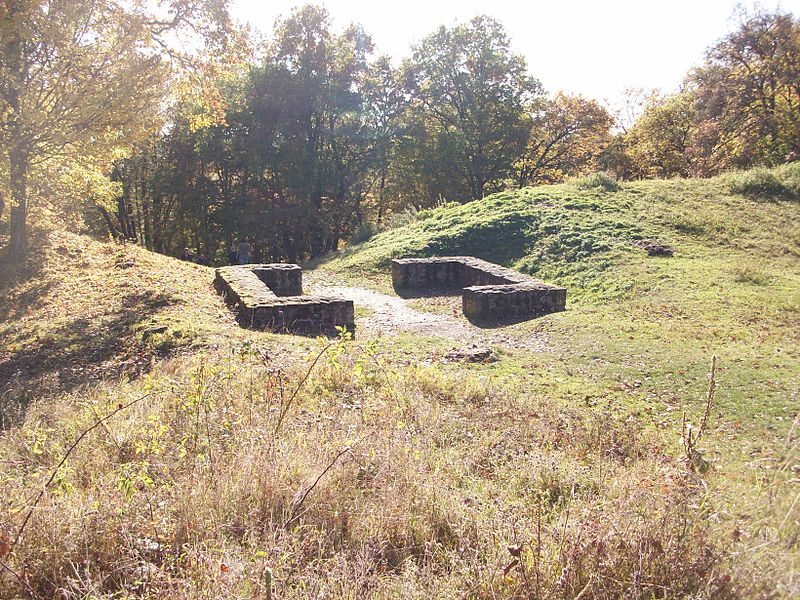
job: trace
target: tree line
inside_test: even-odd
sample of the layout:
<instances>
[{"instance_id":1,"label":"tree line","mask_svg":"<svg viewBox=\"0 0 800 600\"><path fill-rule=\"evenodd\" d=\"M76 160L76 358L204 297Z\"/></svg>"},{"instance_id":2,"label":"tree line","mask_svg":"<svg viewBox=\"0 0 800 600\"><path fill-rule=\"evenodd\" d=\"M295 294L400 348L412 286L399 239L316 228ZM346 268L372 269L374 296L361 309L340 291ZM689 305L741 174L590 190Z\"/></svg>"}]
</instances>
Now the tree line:
<instances>
[{"instance_id":1,"label":"tree line","mask_svg":"<svg viewBox=\"0 0 800 600\"><path fill-rule=\"evenodd\" d=\"M103 138L92 123L85 134L104 141L104 153L75 205L115 236L130 239L156 251L178 255L185 246L223 263L231 247L247 237L258 261L296 261L315 258L340 248L346 241L386 226L397 215L451 201L468 201L502 189L562 181L568 177L601 170L620 178L708 176L728 169L798 160L800 137L800 21L783 12L744 14L738 29L712 46L701 66L691 71L677 94L629 97L641 105L632 124L594 99L560 93L547 95L522 56L513 53L501 23L484 15L451 27L440 27L411 49L410 57L399 62L375 53L372 37L356 24L337 32L324 8L309 5L297 9L276 25L267 44L239 45L247 51L221 68L191 71L202 84L177 94L191 77L170 81L171 102L163 120L153 119L150 128L138 123L145 112L131 100L116 109L129 116L135 135L110 119L103 121ZM174 57L149 53L152 69L163 68ZM5 45L0 70L14 67L14 52ZM223 3L205 5L205 17L225 15ZM13 137L14 119L7 117L2 126L7 140ZM210 47L224 38L219 27L209 32ZM112 101L104 95L96 100L100 112ZM124 72L119 85L137 74ZM149 30L147 40L159 39Z\"/></svg>"},{"instance_id":2,"label":"tree line","mask_svg":"<svg viewBox=\"0 0 800 600\"><path fill-rule=\"evenodd\" d=\"M278 24L260 62L250 62L218 86L226 108L223 121L205 127L193 127L192 104L176 106L169 126L133 156L117 162L112 177L122 184L115 217L122 233L159 252L177 253L185 244L219 260L244 237L249 239L258 260L308 260L332 251L352 236L384 226L388 216L410 209L421 209L444 202L473 200L505 188L554 181L602 166L599 161L611 138L612 116L598 102L576 96L546 96L539 81L530 75L524 58L513 53L502 24L484 15L450 28L441 27L412 49L411 57L396 66L388 55L373 56L372 38L357 25L335 32L326 10L306 5Z\"/></svg>"}]
</instances>

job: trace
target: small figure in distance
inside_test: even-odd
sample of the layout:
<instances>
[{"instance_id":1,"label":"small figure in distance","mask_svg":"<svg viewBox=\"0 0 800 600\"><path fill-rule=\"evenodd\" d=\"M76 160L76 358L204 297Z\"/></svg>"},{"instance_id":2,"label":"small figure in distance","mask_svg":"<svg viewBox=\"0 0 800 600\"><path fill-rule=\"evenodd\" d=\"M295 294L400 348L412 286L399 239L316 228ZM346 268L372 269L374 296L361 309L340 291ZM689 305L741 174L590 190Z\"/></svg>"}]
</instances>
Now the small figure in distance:
<instances>
[{"instance_id":1,"label":"small figure in distance","mask_svg":"<svg viewBox=\"0 0 800 600\"><path fill-rule=\"evenodd\" d=\"M251 246L247 238L243 238L239 244L238 255L238 261L240 265L248 264L250 262Z\"/></svg>"},{"instance_id":2,"label":"small figure in distance","mask_svg":"<svg viewBox=\"0 0 800 600\"><path fill-rule=\"evenodd\" d=\"M209 260L205 255L205 254L201 252L197 254L196 262L197 264L205 266L209 266Z\"/></svg>"},{"instance_id":3,"label":"small figure in distance","mask_svg":"<svg viewBox=\"0 0 800 600\"><path fill-rule=\"evenodd\" d=\"M229 264L234 265L238 264L238 254L236 246L234 243L231 243L231 246L229 250Z\"/></svg>"},{"instance_id":4,"label":"small figure in distance","mask_svg":"<svg viewBox=\"0 0 800 600\"><path fill-rule=\"evenodd\" d=\"M189 251L188 247L183 249L183 251L180 256L180 260L187 261L192 261L192 255Z\"/></svg>"}]
</instances>

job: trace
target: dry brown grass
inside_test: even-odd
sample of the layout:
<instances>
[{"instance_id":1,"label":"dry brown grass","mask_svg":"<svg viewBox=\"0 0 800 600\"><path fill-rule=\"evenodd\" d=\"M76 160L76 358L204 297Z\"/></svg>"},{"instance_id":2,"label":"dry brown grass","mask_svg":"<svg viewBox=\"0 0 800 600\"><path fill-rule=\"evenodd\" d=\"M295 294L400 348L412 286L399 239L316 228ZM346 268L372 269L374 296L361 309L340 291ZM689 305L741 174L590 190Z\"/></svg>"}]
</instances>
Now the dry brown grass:
<instances>
[{"instance_id":1,"label":"dry brown grass","mask_svg":"<svg viewBox=\"0 0 800 600\"><path fill-rule=\"evenodd\" d=\"M507 396L502 389L473 393L482 383L453 379L435 367L406 372L375 364L370 352L345 343L331 348L297 396L277 434L274 427L303 371L283 375L252 350L173 359L140 385L117 384L32 405L23 425L6 433L0 453L2 496L13 500L0 512L3 526L12 532L32 497L76 435L127 398L146 390L149 396L86 437L40 502L8 562L35 594L44 597L264 597L267 572L277 597L514 597L589 598L698 596L735 597L724 549L709 539L703 512L695 507L702 490L652 437L634 434L631 423L610 419L601 412L580 415L535 399ZM24 594L24 585L6 573L3 595Z\"/></svg>"},{"instance_id":2,"label":"dry brown grass","mask_svg":"<svg viewBox=\"0 0 800 600\"><path fill-rule=\"evenodd\" d=\"M15 376L22 380L34 381L46 376L61 388L99 380L112 374L136 374L147 370L152 360L201 338L204 342L230 317L210 290L211 269L177 261L143 251L135 246L103 243L78 235L54 231L36 243L40 250L25 269L4 264L0 287L0 382Z\"/></svg>"},{"instance_id":3,"label":"dry brown grass","mask_svg":"<svg viewBox=\"0 0 800 600\"><path fill-rule=\"evenodd\" d=\"M144 250L135 245L104 242L74 233L54 230L48 233L35 230L34 253L27 265L0 263L0 425L6 427L32 398L53 395L109 379L136 377L149 371L157 361L173 355L226 344L231 340L270 341L270 337L237 327L232 315L212 288L213 272L211 268L180 261ZM296 342L282 343L276 338L273 346L291 361L303 352Z\"/></svg>"}]
</instances>

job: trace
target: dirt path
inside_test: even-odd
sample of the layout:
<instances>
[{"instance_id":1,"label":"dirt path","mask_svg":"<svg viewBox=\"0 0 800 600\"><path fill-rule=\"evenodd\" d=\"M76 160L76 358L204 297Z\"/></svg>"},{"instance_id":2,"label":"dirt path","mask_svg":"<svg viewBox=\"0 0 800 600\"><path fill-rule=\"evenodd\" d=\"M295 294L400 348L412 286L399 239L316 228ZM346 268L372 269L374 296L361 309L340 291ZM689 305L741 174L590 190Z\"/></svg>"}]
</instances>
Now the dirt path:
<instances>
[{"instance_id":1,"label":"dirt path","mask_svg":"<svg viewBox=\"0 0 800 600\"><path fill-rule=\"evenodd\" d=\"M452 340L455 346L463 347L496 345L512 349L523 349L536 352L545 349L547 340L543 334L521 332L515 325L494 329L484 329L471 324L461 314L461 297L435 297L410 300L359 287L317 284L312 286L312 292L321 295L340 297L353 300L357 311L356 324L359 336L394 335L401 333L415 333L420 335L441 337ZM419 311L412 306L411 302L432 304L445 308L446 313ZM370 309L368 315L358 316L358 307Z\"/></svg>"}]
</instances>

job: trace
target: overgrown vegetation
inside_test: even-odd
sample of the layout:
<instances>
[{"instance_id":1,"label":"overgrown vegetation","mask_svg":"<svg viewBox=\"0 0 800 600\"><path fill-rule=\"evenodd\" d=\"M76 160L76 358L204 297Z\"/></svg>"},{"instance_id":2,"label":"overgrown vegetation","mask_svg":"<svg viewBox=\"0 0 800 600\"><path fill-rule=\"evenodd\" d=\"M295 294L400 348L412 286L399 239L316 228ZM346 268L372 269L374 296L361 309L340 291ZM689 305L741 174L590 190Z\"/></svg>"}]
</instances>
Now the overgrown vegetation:
<instances>
[{"instance_id":1,"label":"overgrown vegetation","mask_svg":"<svg viewBox=\"0 0 800 600\"><path fill-rule=\"evenodd\" d=\"M579 189L589 189L598 188L610 192L618 191L620 188L619 182L612 177L605 173L600 172L574 179L569 181Z\"/></svg>"},{"instance_id":2,"label":"overgrown vegetation","mask_svg":"<svg viewBox=\"0 0 800 600\"><path fill-rule=\"evenodd\" d=\"M255 50L229 20L227 0L116 3L77 1L54 3L9 2L0 7L0 246L9 248L0 271L0 598L351 598L766 599L800 596L800 162L800 48L796 16L757 11L712 47L681 93L648 98L636 123L621 123L594 100L560 94L546 97L497 21L485 16L437 30L412 49L412 58L395 67L389 57L372 57L372 39L357 25L336 33L324 8L305 5L277 23L271 39ZM329 340L243 330L211 285L212 269L166 257L185 247L217 263L237 260L228 252L247 235L254 260L315 260L313 282L344 283L385 303L357 307L356 318L379 326ZM392 257L475 255L568 287L568 311L488 331L459 320L457 298L386 298L365 287L389 292ZM456 324L423 336L381 324L380 315L424 310L428 322ZM177 99L164 116L155 114L167 96ZM182 31L198 53L180 48Z\"/></svg>"},{"instance_id":3,"label":"overgrown vegetation","mask_svg":"<svg viewBox=\"0 0 800 600\"><path fill-rule=\"evenodd\" d=\"M754 170L733 174L728 177L731 192L757 199L780 199L794 196L791 192L778 178L771 170L765 169L754 169Z\"/></svg>"},{"instance_id":4,"label":"overgrown vegetation","mask_svg":"<svg viewBox=\"0 0 800 600\"><path fill-rule=\"evenodd\" d=\"M11 377L1 390L4 429L0 449L0 526L0 597L186 597L305 597L648 597L769 598L796 595L798 434L798 329L800 294L797 201L759 201L728 192L726 178L712 180L623 183L615 193L566 183L420 212L408 226L378 235L326 265L313 278L357 278L359 286L389 287L385 262L391 254L437 247L513 256L509 264L538 263L545 274L563 273L569 288L569 311L502 329L509 342L490 365L441 360L460 341L402 334L331 341L242 331L210 287L211 271L142 250L54 232L40 240L36 276L22 271L3 278L0 369ZM674 258L651 258L630 240L660 239L676 247ZM129 319L124 297L156 298L167 296ZM491 229L497 241L511 238L504 226L523 233L505 246L479 244L477 231ZM574 262L567 251L577 247L597 249ZM85 346L104 352L104 363L79 352ZM544 342L534 352L520 342L535 336ZM57 322L68 337L57 340L47 322ZM719 356L712 387L708 379L713 354ZM448 309L429 301L428 310Z\"/></svg>"},{"instance_id":5,"label":"overgrown vegetation","mask_svg":"<svg viewBox=\"0 0 800 600\"><path fill-rule=\"evenodd\" d=\"M6 591L51 597L59 589L98 597L121 592L143 595L262 597L269 582L281 597L343 597L366 594L441 597L458 593L485 596L613 597L626 591L691 593L707 589L726 597L733 589L724 549L712 542L701 510L691 508L706 492L651 436L640 436L633 421L603 410L580 412L509 392L492 380L458 376L436 367L400 370L386 365L379 345L358 346L343 340L321 348L322 358L307 381L302 372L285 373L264 359L257 346L232 346L214 357L205 354L172 362L139 385L108 386L63 397L55 414L46 402L31 405L24 425L6 434L3 447L4 469L2 484L6 496L18 499L5 510L4 522L19 523L40 486L77 435L120 404L135 403L85 438L55 477L15 546L13 565L25 578L5 577Z\"/></svg>"}]
</instances>

